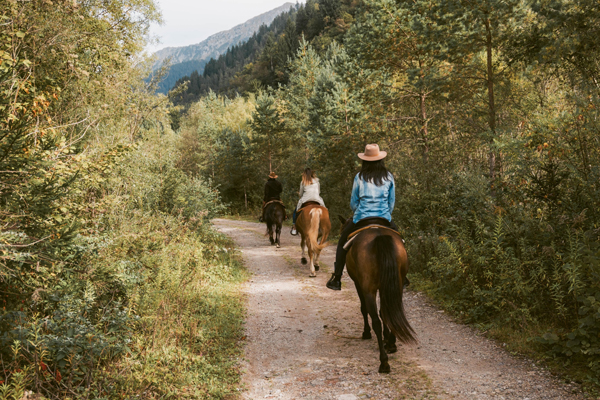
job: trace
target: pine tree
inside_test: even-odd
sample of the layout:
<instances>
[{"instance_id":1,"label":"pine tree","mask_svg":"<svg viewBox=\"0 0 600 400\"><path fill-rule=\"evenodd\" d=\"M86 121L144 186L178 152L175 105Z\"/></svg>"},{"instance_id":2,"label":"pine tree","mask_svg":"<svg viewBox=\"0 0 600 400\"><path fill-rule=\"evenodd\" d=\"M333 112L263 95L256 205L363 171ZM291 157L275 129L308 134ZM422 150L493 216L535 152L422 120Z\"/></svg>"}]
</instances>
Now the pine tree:
<instances>
[{"instance_id":1,"label":"pine tree","mask_svg":"<svg viewBox=\"0 0 600 400\"><path fill-rule=\"evenodd\" d=\"M422 37L420 47L440 60L449 63L453 66L452 77L473 88L475 92L483 90L487 92L486 100L480 99L479 113L485 116L487 128L482 132L489 146L488 161L490 183L493 193L497 170L497 152L494 143L499 134L498 121L500 103L497 98L496 88L506 76L507 68L503 65L501 56L511 36L524 18L523 3L519 0L488 0L480 1L475 4L466 0L420 0L413 3L399 2L402 7L406 7L414 16L412 30Z\"/></svg>"}]
</instances>

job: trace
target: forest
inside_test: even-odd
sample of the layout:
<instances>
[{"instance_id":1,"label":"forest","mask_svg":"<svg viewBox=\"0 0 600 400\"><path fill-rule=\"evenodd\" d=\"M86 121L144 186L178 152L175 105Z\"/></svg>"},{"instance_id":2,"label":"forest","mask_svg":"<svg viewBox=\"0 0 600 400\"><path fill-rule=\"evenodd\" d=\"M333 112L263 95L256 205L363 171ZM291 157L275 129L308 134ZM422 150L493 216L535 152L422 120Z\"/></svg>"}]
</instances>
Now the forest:
<instances>
[{"instance_id":1,"label":"forest","mask_svg":"<svg viewBox=\"0 0 600 400\"><path fill-rule=\"evenodd\" d=\"M393 0L333 1L307 1L290 22L299 44L293 55L266 67L284 77L279 81L257 80L254 72L278 47L268 47L229 82L241 89L239 96L227 97L215 90L189 106L181 121L181 144L178 164L186 174L214 181L230 213L257 215L270 164L284 185L284 200L291 210L297 199L301 171L308 166L318 172L323 197L331 215L349 216L350 187L359 165L356 155L368 143L377 143L390 154L385 163L395 176L397 188L394 218L406 239L414 284L455 316L507 344L511 350L545 360L560 371L569 370L573 380L594 386L600 383L600 272L599 94L600 10L594 1L505 1L421 0L410 2Z\"/></svg>"},{"instance_id":2,"label":"forest","mask_svg":"<svg viewBox=\"0 0 600 400\"><path fill-rule=\"evenodd\" d=\"M396 206L393 217L405 238L409 256L411 284L457 318L506 344L509 350L541 360L596 394L600 385L600 122L600 9L594 0L413 0L308 0L254 37L256 52L241 45L206 65L206 75L193 77L204 86L186 82L169 96L155 94L160 80L146 81L152 61L142 55L150 24L161 19L153 0L91 1L0 0L0 334L0 399L22 399L28 392L47 399L224 398L239 388L239 359L244 311L239 285L247 275L229 240L210 229L209 220L217 215L258 216L269 165L279 175L289 213L296 201L301 172L309 165L320 178L322 195L332 215L350 216L349 201L352 181L360 166L355 154L373 142L389 153L386 163L396 180Z\"/></svg>"}]
</instances>

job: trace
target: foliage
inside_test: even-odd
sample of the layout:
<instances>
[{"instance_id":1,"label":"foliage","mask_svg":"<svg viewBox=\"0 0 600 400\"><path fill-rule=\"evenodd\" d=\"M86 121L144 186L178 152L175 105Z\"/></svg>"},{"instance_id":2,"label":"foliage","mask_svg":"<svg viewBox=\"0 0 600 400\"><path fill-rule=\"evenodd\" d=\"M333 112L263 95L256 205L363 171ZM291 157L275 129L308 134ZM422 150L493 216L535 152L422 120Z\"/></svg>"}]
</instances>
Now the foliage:
<instances>
[{"instance_id":1,"label":"foliage","mask_svg":"<svg viewBox=\"0 0 600 400\"><path fill-rule=\"evenodd\" d=\"M160 19L151 0L91 2L3 1L0 8L0 205L0 355L3 365L0 387L0 397L21 399L26 395L49 398L87 398L160 397L219 398L233 391L239 375L235 365L243 309L236 285L244 276L241 265L229 250L231 244L213 232L206 222L224 209L211 180L186 174L177 164L177 147L181 137L170 129L168 99L153 95L156 83L142 81L149 63L137 57L144 45L149 24Z\"/></svg>"},{"instance_id":2,"label":"foliage","mask_svg":"<svg viewBox=\"0 0 600 400\"><path fill-rule=\"evenodd\" d=\"M397 179L397 205L393 215L407 240L414 282L463 319L495 333L510 330L530 339L531 349L545 353L563 365L583 365L583 374L592 383L600 370L598 305L599 241L600 157L596 43L597 9L592 1L480 2L475 8L461 1L420 1L368 0L360 2L310 1L298 9L295 23L300 46L287 64L286 80L269 82L272 88L245 100L248 108L256 107L246 126L238 150L222 154L220 170L268 171L268 154L277 156L270 163L284 185L284 202L295 205L300 172L308 165L320 176L322 195L332 214L349 215L348 201L352 178L360 166L355 156L368 143L376 142L389 153L386 163ZM244 196L259 204L264 174L252 174L253 184L244 187ZM231 121L203 147L215 146L240 124ZM220 188L224 200L240 204L241 193ZM195 172L208 178L213 170L201 162ZM199 124L184 116L190 127L210 126L209 115ZM235 108L225 97L217 116ZM198 104L215 100L210 95ZM243 166L236 160L243 153Z\"/></svg>"}]
</instances>

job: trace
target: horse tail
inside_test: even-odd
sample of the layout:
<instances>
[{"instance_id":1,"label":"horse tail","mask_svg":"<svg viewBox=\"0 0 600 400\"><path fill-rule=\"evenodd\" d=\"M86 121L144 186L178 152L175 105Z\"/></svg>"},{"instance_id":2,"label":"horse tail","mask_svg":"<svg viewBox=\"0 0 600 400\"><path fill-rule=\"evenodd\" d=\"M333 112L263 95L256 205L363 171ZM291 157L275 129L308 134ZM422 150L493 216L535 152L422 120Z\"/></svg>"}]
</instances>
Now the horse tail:
<instances>
[{"instance_id":1,"label":"horse tail","mask_svg":"<svg viewBox=\"0 0 600 400\"><path fill-rule=\"evenodd\" d=\"M374 249L376 254L376 258L380 271L380 285L381 317L392 333L403 343L415 342L414 331L407 320L404 311L402 296L403 296L403 288L398 269L396 254L396 249L393 238L388 235L379 235L374 240Z\"/></svg>"},{"instance_id":2,"label":"horse tail","mask_svg":"<svg viewBox=\"0 0 600 400\"><path fill-rule=\"evenodd\" d=\"M319 233L320 221L322 213L322 209L316 207L310 210L310 216L311 218L309 231L307 233L308 238L310 242L311 249L318 254L328 245L328 243L318 244L318 237Z\"/></svg>"}]
</instances>

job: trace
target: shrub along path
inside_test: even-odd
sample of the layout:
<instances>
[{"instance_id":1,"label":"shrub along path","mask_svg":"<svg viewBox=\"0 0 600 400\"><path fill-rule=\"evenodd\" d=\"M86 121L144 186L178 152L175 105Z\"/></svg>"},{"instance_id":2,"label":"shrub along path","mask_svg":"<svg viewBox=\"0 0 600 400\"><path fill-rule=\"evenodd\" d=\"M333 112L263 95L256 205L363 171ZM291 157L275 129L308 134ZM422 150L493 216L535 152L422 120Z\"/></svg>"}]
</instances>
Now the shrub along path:
<instances>
[{"instance_id":1,"label":"shrub along path","mask_svg":"<svg viewBox=\"0 0 600 400\"><path fill-rule=\"evenodd\" d=\"M300 264L299 238L290 236L287 228L282 235L282 249L269 246L264 224L218 219L213 221L217 229L233 238L242 251L243 260L253 276L246 286L248 315L246 325L245 358L243 362L245 390L243 397L249 399L269 398L276 399L333 399L346 400L367 398L380 399L584 399L577 387L563 384L530 361L513 357L494 342L482 337L470 328L453 322L418 293L405 292L406 315L420 338L417 345L399 347L399 352L390 356L391 375L377 374L378 356L376 339L358 340L362 331L362 320L359 302L352 281L345 275L341 293L324 288L333 264L334 246L326 248L322 256L322 268L317 278L308 278L308 268Z\"/></svg>"}]
</instances>

